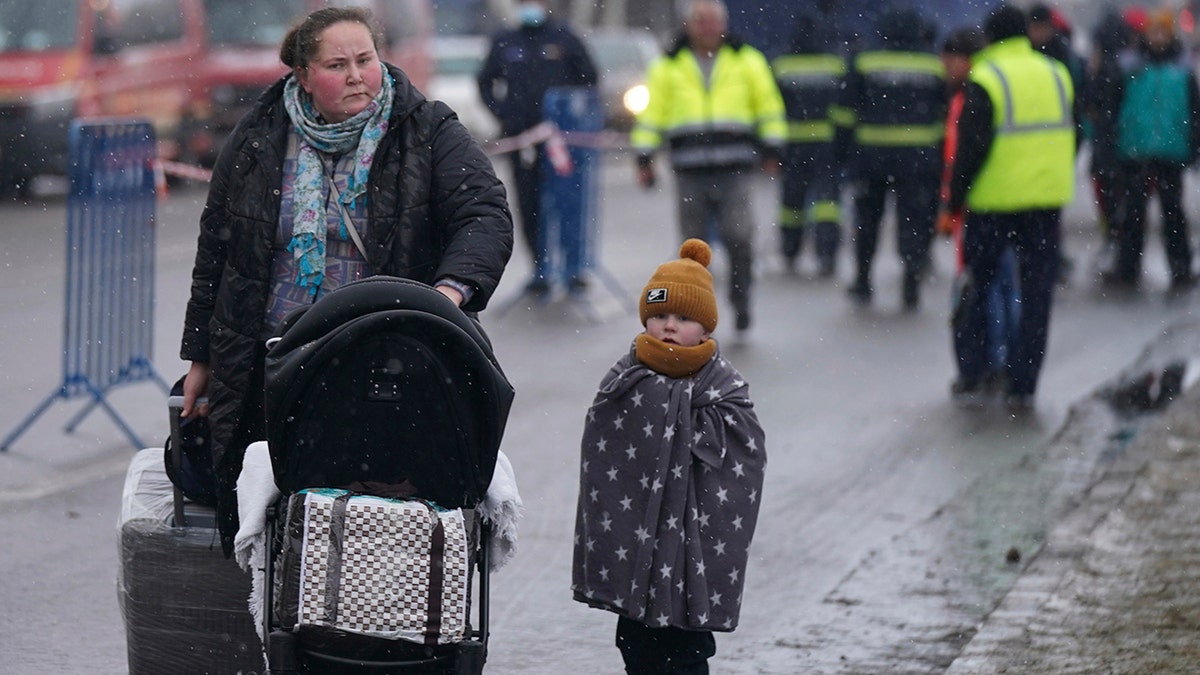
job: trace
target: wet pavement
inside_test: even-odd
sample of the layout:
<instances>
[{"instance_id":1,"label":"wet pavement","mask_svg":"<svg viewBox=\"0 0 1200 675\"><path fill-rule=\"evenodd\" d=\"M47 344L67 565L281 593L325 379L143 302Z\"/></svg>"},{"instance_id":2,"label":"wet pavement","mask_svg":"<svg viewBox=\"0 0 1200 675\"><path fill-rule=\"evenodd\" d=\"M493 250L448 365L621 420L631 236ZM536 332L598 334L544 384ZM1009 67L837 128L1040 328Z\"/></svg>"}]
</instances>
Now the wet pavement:
<instances>
[{"instance_id":1,"label":"wet pavement","mask_svg":"<svg viewBox=\"0 0 1200 675\"><path fill-rule=\"evenodd\" d=\"M1200 354L1200 325L1193 320L1170 329L1115 384L1078 406L1047 452L1079 451L1078 438L1105 424L1099 418L1112 414L1119 427L1102 445L1108 457L1099 466L1104 470L1079 493L1063 489L1062 517L1054 522L1039 550L996 609L985 617L945 672L950 675L1001 673L1043 674L1098 673L1192 673L1200 671L1200 518L1200 391L1187 387L1196 376ZM1172 367L1175 375L1184 372L1183 394L1173 397Z\"/></svg>"},{"instance_id":2,"label":"wet pavement","mask_svg":"<svg viewBox=\"0 0 1200 675\"><path fill-rule=\"evenodd\" d=\"M802 631L773 645L803 654L794 671L859 675L937 673L953 675L1099 673L1200 673L1200 578L1194 573L1200 563L1200 389L1193 386L1200 377L1200 319L1185 318L1163 330L1132 363L1071 407L1064 423L1044 440L1025 447L995 443L995 452L1011 453L1009 469L984 474L921 521L899 531L885 545L875 548L824 597ZM1003 427L1005 411L989 410L976 412L979 425ZM1029 420L1009 419L1008 431L1015 434ZM752 672L781 673L785 670L762 668Z\"/></svg>"},{"instance_id":3,"label":"wet pavement","mask_svg":"<svg viewBox=\"0 0 1200 675\"><path fill-rule=\"evenodd\" d=\"M1189 481L1200 461L1200 395L1190 392L1165 409L1157 408L1163 380L1143 378L1200 355L1200 326L1177 323L1180 316L1200 316L1200 297L1165 301L1163 255L1152 248L1145 286L1137 297L1115 300L1082 276L1059 290L1048 358L1034 415L1011 420L1001 406L970 412L953 407L945 390L954 369L945 331L950 276L933 278L920 312L900 312L898 291L880 293L871 309L850 307L842 283L786 274L765 259L757 292L761 318L746 345L731 344L729 354L753 384L756 407L770 431L771 463L740 629L719 639L714 674L1192 672L1198 659L1185 652L1198 622L1185 594L1200 587L1186 576L1195 523L1181 519L1196 509ZM581 415L601 376L633 335L635 316L618 303L635 295L598 282L590 292L595 317L567 298L527 304L519 294L528 260L516 259L486 324L519 395L505 438L527 506L518 555L497 577L491 597L493 637L488 672L551 675L585 663L598 675L621 672L609 615L573 602L568 588ZM119 564L112 534L131 448L103 418L68 436L58 428L74 409L56 409L0 461L0 536L19 545L3 548L2 672L126 672L125 635L113 583ZM7 431L53 383L61 324L61 216L51 208L1 205L7 286L0 303L10 329L0 339L0 402ZM607 180L605 248L612 278L633 287L678 246L670 220L668 198L632 188L632 162L622 160ZM157 363L168 377L184 366L174 357L203 193L177 190L160 211ZM120 392L115 404L148 438L161 438L167 424L161 391L145 385ZM1086 203L1071 218L1067 241L1081 268L1092 257L1097 239ZM890 290L900 276L897 256L880 256L879 283ZM940 245L936 268L949 271L951 249ZM760 209L773 205L772 184L762 184ZM774 233L763 227L764 251Z\"/></svg>"}]
</instances>

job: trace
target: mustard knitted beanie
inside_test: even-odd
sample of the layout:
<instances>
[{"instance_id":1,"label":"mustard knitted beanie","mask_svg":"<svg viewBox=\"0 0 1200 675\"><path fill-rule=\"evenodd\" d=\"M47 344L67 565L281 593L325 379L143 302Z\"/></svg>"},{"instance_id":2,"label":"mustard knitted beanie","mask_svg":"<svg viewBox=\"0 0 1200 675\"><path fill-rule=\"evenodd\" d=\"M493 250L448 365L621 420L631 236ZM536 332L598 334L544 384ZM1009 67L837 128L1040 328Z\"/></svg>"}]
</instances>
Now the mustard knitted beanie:
<instances>
[{"instance_id":1,"label":"mustard knitted beanie","mask_svg":"<svg viewBox=\"0 0 1200 675\"><path fill-rule=\"evenodd\" d=\"M715 330L718 320L717 305L713 288L713 278L707 267L711 260L711 248L702 240L693 238L685 241L680 248L680 259L667 262L659 266L643 290L640 301L640 318L643 325L654 315L672 313L697 321L710 333Z\"/></svg>"}]
</instances>

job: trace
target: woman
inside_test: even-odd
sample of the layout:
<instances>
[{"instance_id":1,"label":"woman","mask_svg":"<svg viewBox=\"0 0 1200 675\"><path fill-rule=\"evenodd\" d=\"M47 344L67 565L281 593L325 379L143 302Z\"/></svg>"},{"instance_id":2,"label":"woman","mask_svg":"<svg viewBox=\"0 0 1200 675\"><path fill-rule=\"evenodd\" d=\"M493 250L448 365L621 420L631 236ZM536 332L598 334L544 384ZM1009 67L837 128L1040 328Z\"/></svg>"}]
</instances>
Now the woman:
<instances>
[{"instance_id":1,"label":"woman","mask_svg":"<svg viewBox=\"0 0 1200 675\"><path fill-rule=\"evenodd\" d=\"M313 12L284 37L279 58L293 71L269 88L236 128L217 161L201 225L180 358L192 362L184 383L184 416L209 414L220 533L225 554L229 557L238 522L234 487L246 445L263 437L262 368L265 344L289 309L313 302L340 285L371 274L399 276L431 284L466 311L484 309L512 252L512 224L504 189L484 152L444 103L427 101L399 69L381 62L369 13L359 8L326 8Z\"/></svg>"}]
</instances>

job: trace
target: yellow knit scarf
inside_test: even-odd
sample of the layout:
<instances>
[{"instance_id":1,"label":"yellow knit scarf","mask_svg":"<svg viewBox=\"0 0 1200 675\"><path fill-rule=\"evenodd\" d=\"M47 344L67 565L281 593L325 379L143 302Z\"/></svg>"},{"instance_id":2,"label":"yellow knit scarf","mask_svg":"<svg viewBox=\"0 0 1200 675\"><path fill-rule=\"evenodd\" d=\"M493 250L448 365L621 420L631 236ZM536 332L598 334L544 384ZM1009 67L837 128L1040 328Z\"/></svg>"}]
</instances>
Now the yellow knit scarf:
<instances>
[{"instance_id":1,"label":"yellow knit scarf","mask_svg":"<svg viewBox=\"0 0 1200 675\"><path fill-rule=\"evenodd\" d=\"M689 347L666 343L643 333L637 336L635 342L635 355L639 362L652 370L672 378L690 377L699 371L715 354L717 346L715 340L709 339L696 346Z\"/></svg>"}]
</instances>

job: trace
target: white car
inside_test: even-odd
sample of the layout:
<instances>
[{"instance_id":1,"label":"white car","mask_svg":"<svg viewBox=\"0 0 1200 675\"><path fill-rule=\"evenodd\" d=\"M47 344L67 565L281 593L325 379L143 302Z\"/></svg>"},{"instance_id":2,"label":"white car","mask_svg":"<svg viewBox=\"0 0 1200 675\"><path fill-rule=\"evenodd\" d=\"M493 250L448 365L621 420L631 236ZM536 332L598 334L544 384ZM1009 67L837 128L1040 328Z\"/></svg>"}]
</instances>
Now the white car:
<instances>
[{"instance_id":1,"label":"white car","mask_svg":"<svg viewBox=\"0 0 1200 675\"><path fill-rule=\"evenodd\" d=\"M643 29L598 29L584 34L583 40L597 67L606 127L626 131L631 128L636 115L644 109L648 101L648 91L644 85L646 70L651 61L661 53L659 43L650 31ZM491 38L476 35L438 36L433 42L434 73L426 93L429 98L443 101L458 113L459 118L476 139L483 141L496 140L500 135L500 124L483 103L478 91L477 75L490 47Z\"/></svg>"},{"instance_id":2,"label":"white car","mask_svg":"<svg viewBox=\"0 0 1200 675\"><path fill-rule=\"evenodd\" d=\"M605 124L610 128L627 131L632 127L634 119L648 104L649 92L645 85L645 77L648 66L661 52L658 41L650 31L645 29L597 29L584 34L583 40L599 72L601 96L605 112Z\"/></svg>"}]
</instances>

